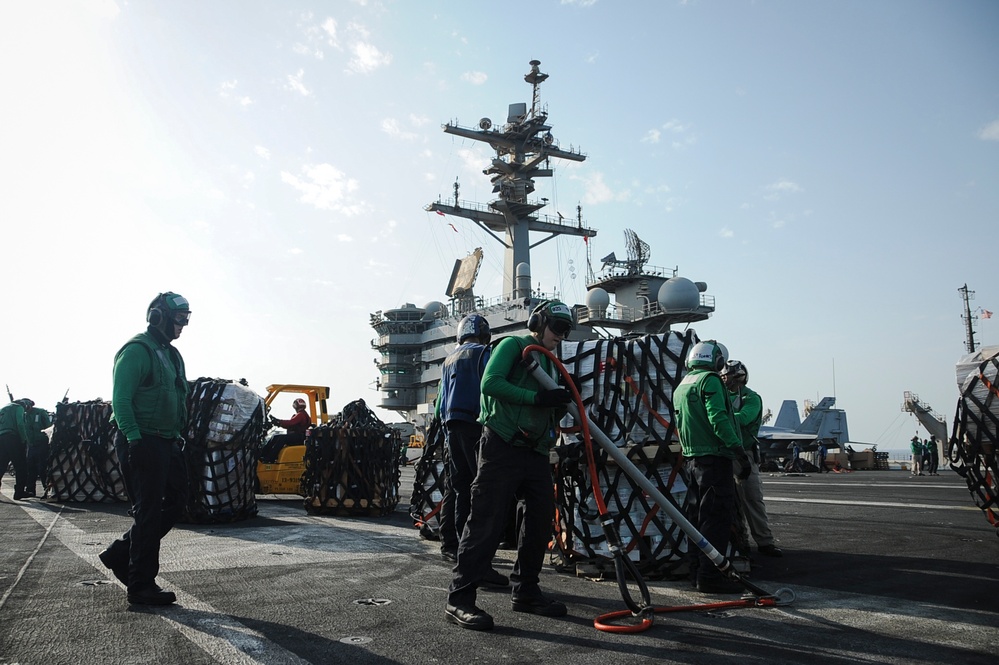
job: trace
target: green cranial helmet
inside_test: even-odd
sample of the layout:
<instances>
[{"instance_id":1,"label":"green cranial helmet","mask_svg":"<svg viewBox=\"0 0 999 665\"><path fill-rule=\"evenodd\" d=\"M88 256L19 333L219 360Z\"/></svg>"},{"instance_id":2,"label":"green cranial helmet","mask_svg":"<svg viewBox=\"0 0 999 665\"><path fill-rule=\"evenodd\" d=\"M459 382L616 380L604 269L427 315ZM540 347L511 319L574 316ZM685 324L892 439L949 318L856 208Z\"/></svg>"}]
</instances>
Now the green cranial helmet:
<instances>
[{"instance_id":1,"label":"green cranial helmet","mask_svg":"<svg viewBox=\"0 0 999 665\"><path fill-rule=\"evenodd\" d=\"M574 323L571 309L561 301L555 300L547 300L541 302L533 311L528 321L528 329L532 332L540 332L547 328L560 335L567 335L572 328Z\"/></svg>"},{"instance_id":2,"label":"green cranial helmet","mask_svg":"<svg viewBox=\"0 0 999 665\"><path fill-rule=\"evenodd\" d=\"M171 292L165 292L157 295L147 309L146 319L150 326L160 331L169 339L176 339L175 326L185 326L189 323L191 312L188 300L181 295Z\"/></svg>"},{"instance_id":3,"label":"green cranial helmet","mask_svg":"<svg viewBox=\"0 0 999 665\"><path fill-rule=\"evenodd\" d=\"M692 347L687 357L686 365L688 369L706 369L712 371L719 371L724 368L728 358L728 353L726 348L721 344L714 340L708 340L699 342Z\"/></svg>"}]
</instances>

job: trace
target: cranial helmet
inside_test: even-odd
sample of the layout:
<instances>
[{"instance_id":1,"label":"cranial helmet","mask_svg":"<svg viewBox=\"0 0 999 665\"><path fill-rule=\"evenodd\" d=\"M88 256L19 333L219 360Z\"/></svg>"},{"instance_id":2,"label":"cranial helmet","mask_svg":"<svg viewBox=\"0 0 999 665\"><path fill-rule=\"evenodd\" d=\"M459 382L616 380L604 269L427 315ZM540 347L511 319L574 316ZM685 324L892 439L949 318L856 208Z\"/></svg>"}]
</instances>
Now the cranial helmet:
<instances>
[{"instance_id":1,"label":"cranial helmet","mask_svg":"<svg viewBox=\"0 0 999 665\"><path fill-rule=\"evenodd\" d=\"M464 317L459 323L457 333L457 340L459 344L463 343L467 338L485 338L487 342L491 335L490 327L488 322L483 316L476 314L472 314Z\"/></svg>"},{"instance_id":2,"label":"cranial helmet","mask_svg":"<svg viewBox=\"0 0 999 665\"><path fill-rule=\"evenodd\" d=\"M172 292L159 293L147 309L146 319L150 326L158 330L165 335L168 340L176 339L174 325L186 326L189 322L191 313L189 302L184 297Z\"/></svg>"},{"instance_id":3,"label":"cranial helmet","mask_svg":"<svg viewBox=\"0 0 999 665\"><path fill-rule=\"evenodd\" d=\"M296 398L292 404L293 408L297 411L304 410L306 407L306 403L304 399L300 398Z\"/></svg>"},{"instance_id":4,"label":"cranial helmet","mask_svg":"<svg viewBox=\"0 0 999 665\"><path fill-rule=\"evenodd\" d=\"M713 371L720 371L724 368L728 358L728 351L723 345L714 340L707 340L698 343L693 346L688 354L686 363L687 369L705 369Z\"/></svg>"},{"instance_id":5,"label":"cranial helmet","mask_svg":"<svg viewBox=\"0 0 999 665\"><path fill-rule=\"evenodd\" d=\"M533 311L528 321L528 329L532 332L541 332L547 327L551 327L554 332L567 334L573 328L573 318L571 309L559 300L547 300L541 302Z\"/></svg>"},{"instance_id":6,"label":"cranial helmet","mask_svg":"<svg viewBox=\"0 0 999 665\"><path fill-rule=\"evenodd\" d=\"M748 371L745 365L741 361L735 360L729 360L720 372L722 377L744 378L747 383L748 381Z\"/></svg>"}]
</instances>

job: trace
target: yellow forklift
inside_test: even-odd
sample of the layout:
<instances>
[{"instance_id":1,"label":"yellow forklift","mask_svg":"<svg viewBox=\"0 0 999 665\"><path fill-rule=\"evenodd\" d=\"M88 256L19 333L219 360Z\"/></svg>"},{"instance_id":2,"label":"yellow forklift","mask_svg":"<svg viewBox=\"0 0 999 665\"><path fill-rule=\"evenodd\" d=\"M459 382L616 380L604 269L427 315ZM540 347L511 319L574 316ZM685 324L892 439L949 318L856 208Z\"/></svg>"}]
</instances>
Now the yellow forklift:
<instances>
[{"instance_id":1,"label":"yellow forklift","mask_svg":"<svg viewBox=\"0 0 999 665\"><path fill-rule=\"evenodd\" d=\"M275 463L257 462L257 476L259 485L258 494L292 494L301 495L300 483L304 468L305 445L284 446ZM297 384L274 384L267 387L267 395L265 399L265 405L268 409L278 394L291 393L305 397L313 426L329 422L330 418L327 408L327 400L329 396L329 387Z\"/></svg>"}]
</instances>

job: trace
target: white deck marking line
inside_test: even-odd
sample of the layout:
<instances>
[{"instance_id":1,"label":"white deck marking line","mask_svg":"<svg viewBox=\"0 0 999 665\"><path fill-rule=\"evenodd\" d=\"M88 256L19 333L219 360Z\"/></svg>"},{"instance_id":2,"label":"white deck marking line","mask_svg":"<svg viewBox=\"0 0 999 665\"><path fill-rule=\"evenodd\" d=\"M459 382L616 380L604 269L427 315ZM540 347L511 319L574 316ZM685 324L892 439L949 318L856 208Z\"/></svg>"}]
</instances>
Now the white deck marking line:
<instances>
[{"instance_id":1,"label":"white deck marking line","mask_svg":"<svg viewBox=\"0 0 999 665\"><path fill-rule=\"evenodd\" d=\"M165 606L149 611L169 624L192 643L218 662L228 665L310 665L309 662L286 650L259 633L178 588L176 594L183 605ZM48 528L46 535L50 532L68 549L106 576L109 573L94 553L82 544L89 539L89 535L57 514ZM43 518L52 513L50 506L28 503L21 506L27 514L44 527ZM44 537L35 552L46 542ZM113 583L124 588L116 579Z\"/></svg>"},{"instance_id":2,"label":"white deck marking line","mask_svg":"<svg viewBox=\"0 0 999 665\"><path fill-rule=\"evenodd\" d=\"M880 502L851 500L819 499L783 497L764 496L764 502L789 502L846 505L877 507L910 508L919 508L939 510L967 510L980 511L981 509L976 506L959 506L894 502Z\"/></svg>"}]
</instances>

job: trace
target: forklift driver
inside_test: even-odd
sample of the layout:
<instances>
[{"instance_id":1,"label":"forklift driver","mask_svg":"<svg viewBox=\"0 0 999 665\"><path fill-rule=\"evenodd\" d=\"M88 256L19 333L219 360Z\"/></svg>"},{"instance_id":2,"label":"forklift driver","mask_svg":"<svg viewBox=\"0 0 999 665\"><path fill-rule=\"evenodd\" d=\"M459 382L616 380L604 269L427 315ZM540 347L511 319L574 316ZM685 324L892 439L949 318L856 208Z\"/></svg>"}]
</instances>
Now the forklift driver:
<instances>
[{"instance_id":1,"label":"forklift driver","mask_svg":"<svg viewBox=\"0 0 999 665\"><path fill-rule=\"evenodd\" d=\"M285 428L288 433L273 436L261 450L260 461L267 463L275 463L281 451L285 446L302 445L305 439L305 433L312 424L310 415L306 409L306 403L304 399L299 398L294 400L293 405L295 413L290 419L282 420L270 415L269 420L275 425Z\"/></svg>"}]
</instances>

